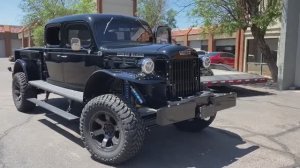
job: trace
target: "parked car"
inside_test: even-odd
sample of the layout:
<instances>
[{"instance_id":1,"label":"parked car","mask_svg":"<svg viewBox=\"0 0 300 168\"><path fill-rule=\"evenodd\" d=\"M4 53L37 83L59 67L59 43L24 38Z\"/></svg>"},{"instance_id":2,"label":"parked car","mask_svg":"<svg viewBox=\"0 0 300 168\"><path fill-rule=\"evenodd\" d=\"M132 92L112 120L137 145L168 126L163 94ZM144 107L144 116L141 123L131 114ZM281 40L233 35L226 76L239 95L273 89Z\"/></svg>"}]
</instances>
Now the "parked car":
<instances>
[{"instance_id":1,"label":"parked car","mask_svg":"<svg viewBox=\"0 0 300 168\"><path fill-rule=\"evenodd\" d=\"M235 55L231 53L225 52L211 52L204 55L210 58L212 64L224 64L228 65L232 67L234 67L235 59Z\"/></svg>"},{"instance_id":2,"label":"parked car","mask_svg":"<svg viewBox=\"0 0 300 168\"><path fill-rule=\"evenodd\" d=\"M198 50L200 51L197 51L198 56L201 57L206 55L207 53L207 51L202 50Z\"/></svg>"}]
</instances>

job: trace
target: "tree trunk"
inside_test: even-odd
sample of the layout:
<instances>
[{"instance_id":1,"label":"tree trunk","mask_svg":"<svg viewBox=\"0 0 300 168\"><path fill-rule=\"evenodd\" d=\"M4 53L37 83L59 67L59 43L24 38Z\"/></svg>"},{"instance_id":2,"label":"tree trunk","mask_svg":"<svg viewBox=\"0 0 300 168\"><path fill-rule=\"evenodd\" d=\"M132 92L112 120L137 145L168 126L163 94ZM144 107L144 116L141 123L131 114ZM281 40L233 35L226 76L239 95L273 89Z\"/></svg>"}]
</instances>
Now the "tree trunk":
<instances>
[{"instance_id":1,"label":"tree trunk","mask_svg":"<svg viewBox=\"0 0 300 168\"><path fill-rule=\"evenodd\" d=\"M263 57L266 61L270 70L272 78L274 82L277 82L278 78L278 68L276 60L276 56L272 55L271 49L270 48L266 42L264 36L265 36L265 32L255 25L252 25L251 29L252 33L253 36L256 41L257 39L258 45L262 53Z\"/></svg>"}]
</instances>

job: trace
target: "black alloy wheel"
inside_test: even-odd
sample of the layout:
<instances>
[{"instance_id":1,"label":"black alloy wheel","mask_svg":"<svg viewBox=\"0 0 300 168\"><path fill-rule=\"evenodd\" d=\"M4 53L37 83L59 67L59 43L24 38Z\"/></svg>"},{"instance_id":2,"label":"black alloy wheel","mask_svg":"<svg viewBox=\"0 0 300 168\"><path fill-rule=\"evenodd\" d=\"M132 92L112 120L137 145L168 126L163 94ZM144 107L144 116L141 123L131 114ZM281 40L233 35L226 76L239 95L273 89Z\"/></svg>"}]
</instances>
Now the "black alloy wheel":
<instances>
[{"instance_id":1,"label":"black alloy wheel","mask_svg":"<svg viewBox=\"0 0 300 168\"><path fill-rule=\"evenodd\" d=\"M98 148L103 150L106 151L111 151L115 150L118 146L120 142L121 134L119 126L117 124L115 117L108 113L104 111L100 111L95 114L91 120L90 125L90 133L91 137L96 141L94 142L98 144Z\"/></svg>"}]
</instances>

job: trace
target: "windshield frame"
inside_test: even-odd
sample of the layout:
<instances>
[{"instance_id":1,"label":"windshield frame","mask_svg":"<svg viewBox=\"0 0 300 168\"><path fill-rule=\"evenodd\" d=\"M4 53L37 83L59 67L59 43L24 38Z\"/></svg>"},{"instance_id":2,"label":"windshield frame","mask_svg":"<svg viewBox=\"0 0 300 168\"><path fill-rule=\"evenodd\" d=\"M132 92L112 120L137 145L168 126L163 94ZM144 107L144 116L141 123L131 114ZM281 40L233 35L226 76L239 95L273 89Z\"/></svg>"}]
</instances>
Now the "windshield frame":
<instances>
[{"instance_id":1,"label":"windshield frame","mask_svg":"<svg viewBox=\"0 0 300 168\"><path fill-rule=\"evenodd\" d=\"M106 44L111 43L123 43L140 44L146 44L153 43L153 39L155 38L153 32L152 32L150 27L147 22L138 18L125 18L119 19L121 18L114 18L112 15L112 17L95 22L93 28L94 26L95 35L95 39L98 46L100 47ZM123 40L117 41L105 41L102 39L100 38L102 37L104 32L98 30L98 24L106 25L104 26L106 31L108 30L106 30L113 21L114 20L119 20L127 22L135 22L141 25L141 29L142 28L147 32L149 33L151 41L150 39L149 42L130 41L121 41Z\"/></svg>"}]
</instances>

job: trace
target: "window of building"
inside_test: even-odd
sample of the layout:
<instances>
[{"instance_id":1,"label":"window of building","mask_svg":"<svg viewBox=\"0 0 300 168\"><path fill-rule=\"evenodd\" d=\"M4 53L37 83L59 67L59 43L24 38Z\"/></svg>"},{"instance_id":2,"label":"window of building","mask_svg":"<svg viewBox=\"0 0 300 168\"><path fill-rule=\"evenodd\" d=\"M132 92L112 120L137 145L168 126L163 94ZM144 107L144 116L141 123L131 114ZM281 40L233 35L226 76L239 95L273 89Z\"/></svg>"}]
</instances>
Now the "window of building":
<instances>
[{"instance_id":1,"label":"window of building","mask_svg":"<svg viewBox=\"0 0 300 168\"><path fill-rule=\"evenodd\" d=\"M201 45L201 50L208 51L208 45Z\"/></svg>"},{"instance_id":2,"label":"window of building","mask_svg":"<svg viewBox=\"0 0 300 168\"><path fill-rule=\"evenodd\" d=\"M221 52L228 52L234 54L235 52L235 46L216 46L216 51Z\"/></svg>"},{"instance_id":3,"label":"window of building","mask_svg":"<svg viewBox=\"0 0 300 168\"><path fill-rule=\"evenodd\" d=\"M258 42L256 40L250 39L251 40L247 40L246 50L247 58L246 67L246 71L250 73L253 73L266 76L271 76L271 73L268 67L266 60L265 60L263 55L258 46ZM273 55L277 60L277 54L279 38L265 38L266 42L269 46Z\"/></svg>"}]
</instances>

